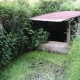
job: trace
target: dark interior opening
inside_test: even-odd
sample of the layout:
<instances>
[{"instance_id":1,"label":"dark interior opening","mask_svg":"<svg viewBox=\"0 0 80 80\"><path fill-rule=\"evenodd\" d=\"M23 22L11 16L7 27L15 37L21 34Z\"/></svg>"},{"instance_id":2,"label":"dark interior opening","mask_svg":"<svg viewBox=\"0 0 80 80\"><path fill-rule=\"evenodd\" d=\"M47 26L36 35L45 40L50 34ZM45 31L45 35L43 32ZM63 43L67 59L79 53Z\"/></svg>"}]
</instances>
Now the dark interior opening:
<instances>
[{"instance_id":1,"label":"dark interior opening","mask_svg":"<svg viewBox=\"0 0 80 80\"><path fill-rule=\"evenodd\" d=\"M51 22L37 21L33 21L32 25L34 29L36 29L43 28L44 30L49 32L50 34L49 39L47 40L52 41L66 42L67 40L67 22L66 21L64 22Z\"/></svg>"},{"instance_id":2,"label":"dark interior opening","mask_svg":"<svg viewBox=\"0 0 80 80\"><path fill-rule=\"evenodd\" d=\"M49 39L47 40L51 41L55 41L66 42L66 34L63 33L65 32L56 31L50 30L48 31L50 34Z\"/></svg>"},{"instance_id":3,"label":"dark interior opening","mask_svg":"<svg viewBox=\"0 0 80 80\"><path fill-rule=\"evenodd\" d=\"M47 26L46 31L48 31L50 33L49 40L51 41L55 41L66 42L67 40L67 23L65 22L58 22L52 23L54 22L49 22L48 24L48 28Z\"/></svg>"}]
</instances>

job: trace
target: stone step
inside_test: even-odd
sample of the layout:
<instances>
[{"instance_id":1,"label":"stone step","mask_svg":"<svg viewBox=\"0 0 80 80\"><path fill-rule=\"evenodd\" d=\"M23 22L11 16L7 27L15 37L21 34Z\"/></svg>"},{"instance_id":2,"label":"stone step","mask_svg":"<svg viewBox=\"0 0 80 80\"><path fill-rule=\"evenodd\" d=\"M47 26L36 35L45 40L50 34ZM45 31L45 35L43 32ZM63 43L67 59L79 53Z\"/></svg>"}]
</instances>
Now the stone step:
<instances>
[{"instance_id":1,"label":"stone step","mask_svg":"<svg viewBox=\"0 0 80 80\"><path fill-rule=\"evenodd\" d=\"M53 41L48 41L47 43L41 44L39 46L39 50L41 50L51 52L63 53L64 54L68 53L68 52L70 49L70 45L65 42L61 42Z\"/></svg>"}]
</instances>

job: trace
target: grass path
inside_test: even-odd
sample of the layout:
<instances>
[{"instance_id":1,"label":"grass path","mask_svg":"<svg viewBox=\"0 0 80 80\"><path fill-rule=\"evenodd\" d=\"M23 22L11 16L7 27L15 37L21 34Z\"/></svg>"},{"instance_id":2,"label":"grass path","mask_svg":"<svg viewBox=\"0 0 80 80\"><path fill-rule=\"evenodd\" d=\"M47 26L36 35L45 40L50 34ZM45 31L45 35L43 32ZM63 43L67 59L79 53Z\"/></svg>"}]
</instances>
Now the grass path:
<instances>
[{"instance_id":1,"label":"grass path","mask_svg":"<svg viewBox=\"0 0 80 80\"><path fill-rule=\"evenodd\" d=\"M80 80L80 37L79 37L77 38L73 41L73 43L72 48L70 52L66 55L61 54L51 53L40 51L35 51L26 53L19 56L6 67L2 70L1 69L0 76L0 80Z\"/></svg>"},{"instance_id":2,"label":"grass path","mask_svg":"<svg viewBox=\"0 0 80 80\"><path fill-rule=\"evenodd\" d=\"M0 75L1 79L2 80L64 80L65 76L65 71L67 68L66 64L67 58L66 59L67 55L58 54L54 54L41 51L42 52L36 51L33 52L30 52L22 55L20 56L16 59L10 64L2 71L2 75Z\"/></svg>"}]
</instances>

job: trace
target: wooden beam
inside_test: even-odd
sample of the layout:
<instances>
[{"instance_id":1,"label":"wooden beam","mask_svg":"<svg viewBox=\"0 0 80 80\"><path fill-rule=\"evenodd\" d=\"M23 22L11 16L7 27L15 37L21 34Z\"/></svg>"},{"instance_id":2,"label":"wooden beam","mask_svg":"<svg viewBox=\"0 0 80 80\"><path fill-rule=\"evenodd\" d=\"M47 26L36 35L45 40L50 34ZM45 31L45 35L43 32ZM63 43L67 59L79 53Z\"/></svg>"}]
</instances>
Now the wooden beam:
<instances>
[{"instance_id":1,"label":"wooden beam","mask_svg":"<svg viewBox=\"0 0 80 80\"><path fill-rule=\"evenodd\" d=\"M70 44L70 23L71 22L67 21L67 43Z\"/></svg>"},{"instance_id":2,"label":"wooden beam","mask_svg":"<svg viewBox=\"0 0 80 80\"><path fill-rule=\"evenodd\" d=\"M80 18L78 16L78 22L79 20L78 25L78 27L77 32L80 37Z\"/></svg>"}]
</instances>

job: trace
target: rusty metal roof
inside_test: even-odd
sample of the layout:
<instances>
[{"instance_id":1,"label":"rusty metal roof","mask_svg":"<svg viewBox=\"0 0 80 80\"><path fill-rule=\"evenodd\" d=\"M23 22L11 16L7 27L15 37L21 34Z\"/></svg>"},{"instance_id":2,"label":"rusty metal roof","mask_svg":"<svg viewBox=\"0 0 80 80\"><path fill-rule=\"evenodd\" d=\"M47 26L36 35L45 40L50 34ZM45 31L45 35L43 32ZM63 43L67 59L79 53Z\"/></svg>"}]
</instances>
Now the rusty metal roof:
<instances>
[{"instance_id":1,"label":"rusty metal roof","mask_svg":"<svg viewBox=\"0 0 80 80\"><path fill-rule=\"evenodd\" d=\"M45 14L38 16L30 18L30 20L41 21L45 21L56 22L60 22L70 20L68 19L73 18L79 16L80 16L80 11L62 11L60 12L54 12L46 14Z\"/></svg>"}]
</instances>

